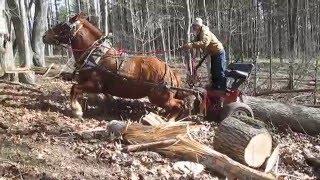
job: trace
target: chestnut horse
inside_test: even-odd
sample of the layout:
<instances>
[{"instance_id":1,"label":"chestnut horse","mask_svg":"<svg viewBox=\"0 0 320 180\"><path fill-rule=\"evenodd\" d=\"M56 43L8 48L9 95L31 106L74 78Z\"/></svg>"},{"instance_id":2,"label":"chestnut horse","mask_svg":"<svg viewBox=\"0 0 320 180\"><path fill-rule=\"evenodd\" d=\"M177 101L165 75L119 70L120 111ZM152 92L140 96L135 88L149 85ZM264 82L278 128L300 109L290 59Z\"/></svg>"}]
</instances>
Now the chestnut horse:
<instances>
[{"instance_id":1,"label":"chestnut horse","mask_svg":"<svg viewBox=\"0 0 320 180\"><path fill-rule=\"evenodd\" d=\"M179 97L177 92L166 88L160 88L151 84L165 84L176 87L181 87L181 81L179 77L166 63L155 57L140 56L136 56L122 60L118 57L117 52L111 45L103 40L103 33L89 22L82 13L70 18L68 22L61 23L48 30L43 37L43 42L47 44L59 45L66 44L71 46L76 62L76 70L79 74L78 84L73 85L71 89L71 108L74 115L81 118L83 114L82 108L77 98L84 93L102 93L106 95L110 95L125 98L137 99L139 98L148 97L151 103L161 107L171 114L176 114L182 110L185 102ZM95 57L93 53L100 52L101 57Z\"/></svg>"}]
</instances>

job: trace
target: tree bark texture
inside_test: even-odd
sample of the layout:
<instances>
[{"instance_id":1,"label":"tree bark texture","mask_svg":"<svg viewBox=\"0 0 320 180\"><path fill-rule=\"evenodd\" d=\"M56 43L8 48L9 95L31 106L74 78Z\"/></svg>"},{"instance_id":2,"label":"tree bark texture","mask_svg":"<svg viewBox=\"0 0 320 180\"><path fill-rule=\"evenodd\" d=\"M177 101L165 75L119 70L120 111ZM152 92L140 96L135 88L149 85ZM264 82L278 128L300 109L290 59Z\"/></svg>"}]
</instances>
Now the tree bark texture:
<instances>
[{"instance_id":1,"label":"tree bark texture","mask_svg":"<svg viewBox=\"0 0 320 180\"><path fill-rule=\"evenodd\" d=\"M252 109L254 113L254 117L267 123L282 131L288 130L289 128L294 131L299 132L306 133L312 135L316 135L320 133L320 109L298 105L293 105L285 104L275 101L261 98L253 97L246 97L245 101Z\"/></svg>"}]
</instances>

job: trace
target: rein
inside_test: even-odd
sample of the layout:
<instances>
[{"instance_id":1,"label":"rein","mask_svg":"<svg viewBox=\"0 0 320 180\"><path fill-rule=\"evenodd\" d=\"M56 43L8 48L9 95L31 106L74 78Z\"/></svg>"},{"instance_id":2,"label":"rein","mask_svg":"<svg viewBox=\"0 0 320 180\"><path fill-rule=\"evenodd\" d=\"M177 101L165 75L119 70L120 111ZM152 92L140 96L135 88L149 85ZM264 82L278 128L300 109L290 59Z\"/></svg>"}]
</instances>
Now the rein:
<instances>
[{"instance_id":1,"label":"rein","mask_svg":"<svg viewBox=\"0 0 320 180\"><path fill-rule=\"evenodd\" d=\"M116 50L119 54L125 53L130 54L136 55L147 54L161 54L173 52L179 51L182 49L179 47L174 49L168 50L162 50L146 51L148 52L142 51L131 51L123 49L120 48Z\"/></svg>"}]
</instances>

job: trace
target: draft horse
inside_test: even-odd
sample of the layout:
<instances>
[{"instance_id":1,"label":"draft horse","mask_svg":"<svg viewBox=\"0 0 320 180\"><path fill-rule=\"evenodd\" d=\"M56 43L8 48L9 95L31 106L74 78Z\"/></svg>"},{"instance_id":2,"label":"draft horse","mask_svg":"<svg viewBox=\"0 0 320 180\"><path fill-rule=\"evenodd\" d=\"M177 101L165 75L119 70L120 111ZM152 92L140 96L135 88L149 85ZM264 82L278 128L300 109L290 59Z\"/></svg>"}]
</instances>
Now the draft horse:
<instances>
[{"instance_id":1,"label":"draft horse","mask_svg":"<svg viewBox=\"0 0 320 180\"><path fill-rule=\"evenodd\" d=\"M155 57L147 56L135 56L128 58L119 58L117 51L105 39L101 31L87 20L84 14L80 13L70 18L69 21L61 23L50 29L43 35L43 42L47 44L58 45L67 45L71 46L76 63L75 68L79 75L78 84L73 85L71 89L71 105L72 113L77 117L82 118L83 110L77 98L84 93L102 93L106 95L110 95L125 98L135 99L148 97L150 102L164 109L171 114L178 114L183 108L184 102L177 91L172 90L151 85L149 84L165 84L176 87L181 87L181 80L178 74L171 69L166 63Z\"/></svg>"}]
</instances>

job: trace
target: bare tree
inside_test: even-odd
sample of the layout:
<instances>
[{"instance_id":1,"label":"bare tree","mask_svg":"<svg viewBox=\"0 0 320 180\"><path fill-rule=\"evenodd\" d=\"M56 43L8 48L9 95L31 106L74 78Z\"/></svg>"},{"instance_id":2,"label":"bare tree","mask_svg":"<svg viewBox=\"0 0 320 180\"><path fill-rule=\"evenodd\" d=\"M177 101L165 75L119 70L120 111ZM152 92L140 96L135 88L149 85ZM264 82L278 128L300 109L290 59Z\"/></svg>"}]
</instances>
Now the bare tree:
<instances>
[{"instance_id":1,"label":"bare tree","mask_svg":"<svg viewBox=\"0 0 320 180\"><path fill-rule=\"evenodd\" d=\"M109 33L109 24L108 26L109 18L108 2L108 0L100 0L101 10L102 22L101 26L103 30L106 35Z\"/></svg>"},{"instance_id":2,"label":"bare tree","mask_svg":"<svg viewBox=\"0 0 320 180\"><path fill-rule=\"evenodd\" d=\"M46 0L35 0L35 11L33 27L32 32L31 46L34 53L33 60L35 66L39 66L44 67L45 65L45 55L44 50L45 52L45 46L43 42L42 41L42 37L46 29L47 19L46 17L47 13L48 5L48 1Z\"/></svg>"},{"instance_id":3,"label":"bare tree","mask_svg":"<svg viewBox=\"0 0 320 180\"><path fill-rule=\"evenodd\" d=\"M295 50L295 45L296 27L297 18L298 4L299 0L288 0L288 23L289 35L289 39L288 43L290 56L289 61L290 59L289 66L289 76L288 89L293 89L294 87L294 58L293 58L296 53Z\"/></svg>"},{"instance_id":4,"label":"bare tree","mask_svg":"<svg viewBox=\"0 0 320 180\"><path fill-rule=\"evenodd\" d=\"M27 19L26 13L26 9L24 4L24 0L11 0L7 1L10 12L14 15L10 17L13 23L16 37L18 46L19 53L20 65L27 68L31 68L32 62L32 51L30 45L30 40L29 42ZM34 72L26 72L22 73L19 73L19 81L25 83L33 84L35 83L35 79ZM20 16L16 15L20 14Z\"/></svg>"}]
</instances>

